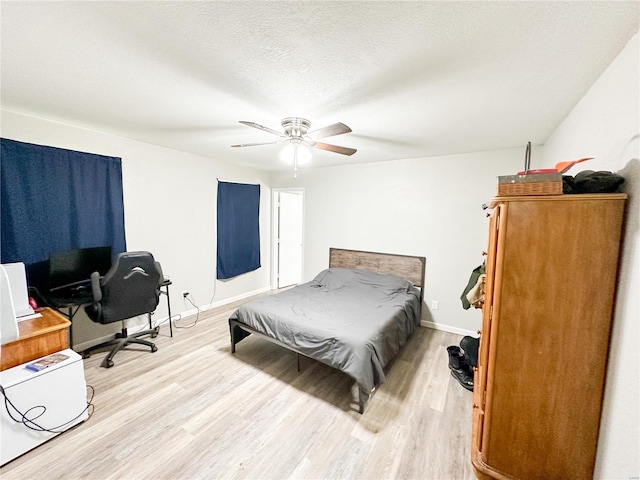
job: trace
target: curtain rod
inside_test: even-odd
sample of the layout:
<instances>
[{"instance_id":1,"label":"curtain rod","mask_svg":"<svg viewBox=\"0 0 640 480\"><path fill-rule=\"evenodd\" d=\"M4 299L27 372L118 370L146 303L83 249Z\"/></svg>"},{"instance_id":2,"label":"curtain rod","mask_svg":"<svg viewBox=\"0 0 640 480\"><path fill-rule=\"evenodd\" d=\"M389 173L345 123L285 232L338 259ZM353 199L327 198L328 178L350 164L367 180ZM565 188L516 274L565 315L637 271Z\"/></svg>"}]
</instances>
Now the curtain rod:
<instances>
[{"instance_id":1,"label":"curtain rod","mask_svg":"<svg viewBox=\"0 0 640 480\"><path fill-rule=\"evenodd\" d=\"M254 185L261 185L258 183L250 183L238 181L226 180L218 178L217 179L218 182L231 183L243 184Z\"/></svg>"}]
</instances>

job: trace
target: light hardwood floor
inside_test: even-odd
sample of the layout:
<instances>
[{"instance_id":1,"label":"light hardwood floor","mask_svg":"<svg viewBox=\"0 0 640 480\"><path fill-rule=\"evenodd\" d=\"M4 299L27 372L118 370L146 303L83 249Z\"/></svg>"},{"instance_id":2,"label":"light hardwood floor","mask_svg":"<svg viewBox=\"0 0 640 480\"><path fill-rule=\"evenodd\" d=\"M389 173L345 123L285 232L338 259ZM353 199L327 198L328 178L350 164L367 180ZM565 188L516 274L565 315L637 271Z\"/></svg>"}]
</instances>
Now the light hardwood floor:
<instances>
[{"instance_id":1,"label":"light hardwood floor","mask_svg":"<svg viewBox=\"0 0 640 480\"><path fill-rule=\"evenodd\" d=\"M388 370L387 379L369 401L363 416L357 412L357 390L352 379L340 372L304 357L298 373L295 354L253 335L238 344L236 354L231 355L227 319L237 304L204 312L194 328L174 329L174 337L170 339L168 325L164 325L155 341L159 351L127 350L117 354L111 370L99 367L105 354L99 352L84 361L87 384L95 388L95 410L89 420L0 468L2 480L56 479L318 479L475 479L470 462L470 439L472 393L459 386L449 373L446 346L460 343L460 336L420 327ZM194 318L179 320L177 325L189 325Z\"/></svg>"}]
</instances>

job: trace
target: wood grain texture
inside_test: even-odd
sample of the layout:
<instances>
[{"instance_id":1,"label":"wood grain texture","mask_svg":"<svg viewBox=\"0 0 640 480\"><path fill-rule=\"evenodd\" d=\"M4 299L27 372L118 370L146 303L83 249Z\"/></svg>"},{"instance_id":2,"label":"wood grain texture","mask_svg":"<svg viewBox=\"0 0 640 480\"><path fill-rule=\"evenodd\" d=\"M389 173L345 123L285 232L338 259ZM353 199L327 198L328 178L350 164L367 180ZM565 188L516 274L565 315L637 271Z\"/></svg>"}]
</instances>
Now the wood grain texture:
<instances>
[{"instance_id":1,"label":"wood grain texture","mask_svg":"<svg viewBox=\"0 0 640 480\"><path fill-rule=\"evenodd\" d=\"M165 324L155 341L159 348L154 354L133 348L120 352L116 366L110 369L100 368L101 354L84 360L87 383L95 388L95 411L91 419L4 466L0 472L2 479L56 479L248 479L474 479L470 461L471 395L450 376L446 346L458 344L461 336L420 327L387 370L387 380L372 397L364 414L357 413L357 388L352 379L337 370L303 357L301 372L297 371L296 354L254 335L243 341L243 347L232 356L228 340L228 318L241 301L203 313L193 328L176 328L172 339ZM193 324L193 317L176 322L179 327Z\"/></svg>"},{"instance_id":2,"label":"wood grain texture","mask_svg":"<svg viewBox=\"0 0 640 480\"><path fill-rule=\"evenodd\" d=\"M490 228L490 244L487 266L488 275L479 368L476 374L478 389L475 394L473 449L474 463L482 473L498 478L591 479L594 467L613 308L625 195L568 195L561 198L509 199L493 204L496 209Z\"/></svg>"},{"instance_id":3,"label":"wood grain texture","mask_svg":"<svg viewBox=\"0 0 640 480\"><path fill-rule=\"evenodd\" d=\"M18 322L19 336L17 340L3 345L0 351L0 370L4 370L65 349L69 348L69 329L71 322L61 314L49 308L45 308L40 311L40 317Z\"/></svg>"},{"instance_id":4,"label":"wood grain texture","mask_svg":"<svg viewBox=\"0 0 640 480\"><path fill-rule=\"evenodd\" d=\"M421 309L424 302L424 286L426 263L425 257L403 255L364 251L330 248L329 259L329 267L360 269L386 274L396 275L409 281L415 286L420 288L420 301Z\"/></svg>"},{"instance_id":5,"label":"wood grain texture","mask_svg":"<svg viewBox=\"0 0 640 480\"><path fill-rule=\"evenodd\" d=\"M379 273L392 274L404 278L408 280L418 287L424 286L424 277L426 260L425 257L412 256L362 251L331 248L330 251L329 266L334 267L358 269L363 269Z\"/></svg>"}]
</instances>

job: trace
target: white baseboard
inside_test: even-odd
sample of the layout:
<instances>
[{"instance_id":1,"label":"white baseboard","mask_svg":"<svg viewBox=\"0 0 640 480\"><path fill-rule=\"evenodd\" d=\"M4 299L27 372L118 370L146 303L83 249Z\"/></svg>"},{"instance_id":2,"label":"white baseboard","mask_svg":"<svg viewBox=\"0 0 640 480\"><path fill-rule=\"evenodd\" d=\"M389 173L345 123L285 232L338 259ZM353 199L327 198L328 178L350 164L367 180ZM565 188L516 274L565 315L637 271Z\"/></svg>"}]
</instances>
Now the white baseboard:
<instances>
[{"instance_id":1,"label":"white baseboard","mask_svg":"<svg viewBox=\"0 0 640 480\"><path fill-rule=\"evenodd\" d=\"M206 305L199 307L199 311L201 312L222 306L247 298L256 295L272 290L270 286L262 288L229 298L225 299ZM194 308L180 313L181 317L184 318L198 313L198 309ZM158 323L163 323L167 321L167 316L161 320L158 321Z\"/></svg>"},{"instance_id":2,"label":"white baseboard","mask_svg":"<svg viewBox=\"0 0 640 480\"><path fill-rule=\"evenodd\" d=\"M199 307L200 312L223 306L246 298L272 290L270 286L262 288L206 305ZM421 320L420 326L424 327L456 334L464 336L469 336L478 337L477 332L459 328L444 324L436 323L431 321ZM106 341L114 337L110 336L103 339L93 339L89 342L73 346L77 351L81 351L85 348L101 342ZM198 314L198 309L194 308L181 312L179 315L183 318ZM144 324L129 327L131 333L149 327L145 322ZM158 319L154 318L154 324L159 325L164 324L168 321L168 317Z\"/></svg>"},{"instance_id":3,"label":"white baseboard","mask_svg":"<svg viewBox=\"0 0 640 480\"><path fill-rule=\"evenodd\" d=\"M91 340L75 344L71 347L74 351L78 352L82 352L87 349L91 347L114 339L114 335L112 334L106 336L92 339ZM108 352L105 349L105 352L96 353L96 355Z\"/></svg>"},{"instance_id":4,"label":"white baseboard","mask_svg":"<svg viewBox=\"0 0 640 480\"><path fill-rule=\"evenodd\" d=\"M421 320L420 325L424 327L456 334L464 336L478 337L477 331L473 331L450 326L451 325L442 324L424 320ZM259 294L272 290L273 289L269 286L216 302L200 307L200 312L204 311L222 306ZM197 314L198 310L194 308L181 313L182 318ZM166 317L161 320L157 323L163 323L167 321Z\"/></svg>"},{"instance_id":5,"label":"white baseboard","mask_svg":"<svg viewBox=\"0 0 640 480\"><path fill-rule=\"evenodd\" d=\"M239 295L203 306L199 308L201 312L222 306L268 291L272 289L268 286L260 289ZM81 352L90 347L113 339L113 333L107 336L93 339L73 346L74 350ZM140 316L139 325L126 325L130 334L149 328L148 327L146 316ZM174 318L178 315L183 318L198 314L198 309L194 308L172 315ZM156 318L154 315L153 320L154 325L163 325L167 323L169 317Z\"/></svg>"},{"instance_id":6,"label":"white baseboard","mask_svg":"<svg viewBox=\"0 0 640 480\"><path fill-rule=\"evenodd\" d=\"M449 325L436 323L429 321L421 320L421 326L437 330L444 331L464 336L469 336L476 337L478 336L477 332L450 326Z\"/></svg>"}]
</instances>

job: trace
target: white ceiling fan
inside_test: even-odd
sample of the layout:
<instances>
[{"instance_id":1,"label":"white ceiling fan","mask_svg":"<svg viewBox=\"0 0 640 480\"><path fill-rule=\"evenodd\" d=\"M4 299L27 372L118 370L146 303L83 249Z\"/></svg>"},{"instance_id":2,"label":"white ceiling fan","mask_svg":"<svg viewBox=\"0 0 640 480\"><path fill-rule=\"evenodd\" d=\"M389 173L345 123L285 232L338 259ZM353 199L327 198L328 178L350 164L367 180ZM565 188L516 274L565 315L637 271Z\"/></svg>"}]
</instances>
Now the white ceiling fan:
<instances>
[{"instance_id":1,"label":"white ceiling fan","mask_svg":"<svg viewBox=\"0 0 640 480\"><path fill-rule=\"evenodd\" d=\"M351 128L340 122L309 132L311 122L306 119L298 117L286 117L281 122L284 132L279 132L275 130L250 121L240 121L240 123L272 134L278 136L279 139L271 142L251 143L231 145L234 147L242 147L268 145L272 144L287 143L291 144L293 148L294 179L296 176L298 161L298 147L305 145L312 148L316 148L349 156L354 154L357 150L353 148L340 146L317 141L319 139L351 132Z\"/></svg>"},{"instance_id":2,"label":"white ceiling fan","mask_svg":"<svg viewBox=\"0 0 640 480\"><path fill-rule=\"evenodd\" d=\"M273 134L282 139L270 142L238 144L231 147L242 147L266 145L289 142L295 145L305 144L310 147L329 151L345 155L353 155L357 150L353 148L346 147L329 144L316 141L319 139L351 132L351 128L344 124L339 122L319 129L314 131L308 132L311 122L306 119L298 117L286 117L281 122L284 132L279 132L273 129L248 121L240 121L239 123Z\"/></svg>"}]
</instances>

